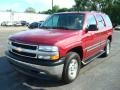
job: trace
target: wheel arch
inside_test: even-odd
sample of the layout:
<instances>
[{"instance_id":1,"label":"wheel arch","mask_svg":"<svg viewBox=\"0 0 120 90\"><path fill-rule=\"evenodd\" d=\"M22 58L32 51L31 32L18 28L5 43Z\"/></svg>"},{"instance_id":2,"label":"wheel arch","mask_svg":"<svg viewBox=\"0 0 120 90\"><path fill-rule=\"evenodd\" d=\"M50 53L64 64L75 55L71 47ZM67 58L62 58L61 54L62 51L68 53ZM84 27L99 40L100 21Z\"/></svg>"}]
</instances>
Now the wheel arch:
<instances>
[{"instance_id":1,"label":"wheel arch","mask_svg":"<svg viewBox=\"0 0 120 90\"><path fill-rule=\"evenodd\" d=\"M79 54L81 61L83 60L83 55L84 55L83 51L83 47L81 46L76 46L78 47L71 48L71 49L67 51L67 53L72 52L77 52L75 53Z\"/></svg>"},{"instance_id":2,"label":"wheel arch","mask_svg":"<svg viewBox=\"0 0 120 90\"><path fill-rule=\"evenodd\" d=\"M107 39L111 40L109 41L112 42L112 35L109 35Z\"/></svg>"}]
</instances>

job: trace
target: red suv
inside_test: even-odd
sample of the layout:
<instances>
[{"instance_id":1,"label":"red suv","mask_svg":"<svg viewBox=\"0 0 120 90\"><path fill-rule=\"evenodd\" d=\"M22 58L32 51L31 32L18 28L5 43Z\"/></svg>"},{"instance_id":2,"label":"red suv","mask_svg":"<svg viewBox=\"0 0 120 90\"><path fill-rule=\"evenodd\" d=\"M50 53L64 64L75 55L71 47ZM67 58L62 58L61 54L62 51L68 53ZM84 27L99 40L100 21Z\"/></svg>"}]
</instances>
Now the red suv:
<instances>
[{"instance_id":1,"label":"red suv","mask_svg":"<svg viewBox=\"0 0 120 90\"><path fill-rule=\"evenodd\" d=\"M96 12L67 12L65 13L58 13L54 14L50 17L42 24L40 29L31 30L23 31L14 35L9 38L9 48L7 52L6 50L6 54L9 59L8 59L13 66L19 71L26 74L32 75L32 76L45 78L48 76L60 78L66 83L69 83L76 79L80 70L81 66L87 64L97 57L101 55L105 56L109 56L112 39L112 35L113 29L112 24L107 14Z\"/></svg>"}]
</instances>

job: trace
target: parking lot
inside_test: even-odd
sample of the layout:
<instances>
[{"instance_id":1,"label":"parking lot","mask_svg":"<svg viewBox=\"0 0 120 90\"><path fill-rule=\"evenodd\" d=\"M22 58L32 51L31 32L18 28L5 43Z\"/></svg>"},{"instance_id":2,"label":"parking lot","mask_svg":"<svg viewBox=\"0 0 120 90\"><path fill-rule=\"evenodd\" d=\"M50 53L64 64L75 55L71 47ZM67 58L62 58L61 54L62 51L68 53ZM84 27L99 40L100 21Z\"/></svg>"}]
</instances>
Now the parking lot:
<instances>
[{"instance_id":1,"label":"parking lot","mask_svg":"<svg viewBox=\"0 0 120 90\"><path fill-rule=\"evenodd\" d=\"M9 36L17 32L28 29L25 27L10 27L4 28L6 27L0 27L0 90L120 90L120 32L118 31L114 31L113 37L113 41L111 50L111 54L108 57L104 58L100 57L98 58L94 61L82 68L78 77L73 83L65 85L62 83L58 81L52 80L47 80L32 78L26 76L16 72L11 66L8 62L6 57L5 56L4 52L7 48L7 40Z\"/></svg>"}]
</instances>

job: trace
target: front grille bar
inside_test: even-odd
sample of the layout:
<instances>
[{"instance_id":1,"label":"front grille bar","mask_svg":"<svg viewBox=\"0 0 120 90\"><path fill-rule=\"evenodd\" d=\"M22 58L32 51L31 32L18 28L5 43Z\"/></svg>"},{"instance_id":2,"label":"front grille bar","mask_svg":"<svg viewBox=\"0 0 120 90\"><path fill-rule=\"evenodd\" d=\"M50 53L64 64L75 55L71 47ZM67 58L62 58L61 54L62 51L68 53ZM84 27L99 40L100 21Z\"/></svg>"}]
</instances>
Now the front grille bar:
<instances>
[{"instance_id":1,"label":"front grille bar","mask_svg":"<svg viewBox=\"0 0 120 90\"><path fill-rule=\"evenodd\" d=\"M10 52L11 52L17 55L27 57L33 58L37 58L38 49L37 51L38 46L36 45L22 44L24 43L11 42L10 46L9 49L10 47Z\"/></svg>"},{"instance_id":2,"label":"front grille bar","mask_svg":"<svg viewBox=\"0 0 120 90\"><path fill-rule=\"evenodd\" d=\"M24 44L22 43L12 42L11 45L14 46L23 48L28 49L36 50L37 49L37 45Z\"/></svg>"},{"instance_id":3,"label":"front grille bar","mask_svg":"<svg viewBox=\"0 0 120 90\"><path fill-rule=\"evenodd\" d=\"M17 43L15 42L15 43L13 42L10 45L9 47L10 50L9 51L17 55L19 55L19 56L23 56L23 57L38 58L38 55L45 55L46 56L46 55L54 55L56 52L46 52L46 51L40 51L38 50L38 46L37 45L28 45L28 44ZM28 45L28 47L30 46L36 47L36 49L34 50L33 49L28 49L27 46ZM25 45L25 47L21 47ZM14 43L14 44L13 44ZM13 46L14 45L14 46Z\"/></svg>"},{"instance_id":4,"label":"front grille bar","mask_svg":"<svg viewBox=\"0 0 120 90\"><path fill-rule=\"evenodd\" d=\"M36 54L38 51L36 50L32 50L21 48L20 47L22 53L23 52ZM19 52L17 49L19 49L19 47L11 46L11 48Z\"/></svg>"}]
</instances>

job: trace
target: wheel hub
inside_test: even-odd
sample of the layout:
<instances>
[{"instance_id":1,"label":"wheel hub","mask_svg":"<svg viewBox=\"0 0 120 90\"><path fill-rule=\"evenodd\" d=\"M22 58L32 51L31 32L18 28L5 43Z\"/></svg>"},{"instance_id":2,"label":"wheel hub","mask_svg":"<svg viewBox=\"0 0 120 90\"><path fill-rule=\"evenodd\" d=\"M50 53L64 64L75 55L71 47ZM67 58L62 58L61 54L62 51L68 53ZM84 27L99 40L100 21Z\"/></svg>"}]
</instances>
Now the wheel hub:
<instances>
[{"instance_id":1,"label":"wheel hub","mask_svg":"<svg viewBox=\"0 0 120 90\"><path fill-rule=\"evenodd\" d=\"M70 79L72 79L76 78L78 70L78 63L76 59L72 59L69 66L68 74Z\"/></svg>"}]
</instances>

